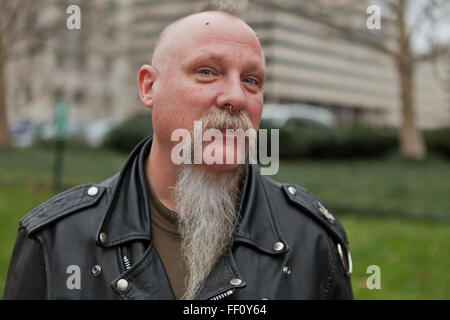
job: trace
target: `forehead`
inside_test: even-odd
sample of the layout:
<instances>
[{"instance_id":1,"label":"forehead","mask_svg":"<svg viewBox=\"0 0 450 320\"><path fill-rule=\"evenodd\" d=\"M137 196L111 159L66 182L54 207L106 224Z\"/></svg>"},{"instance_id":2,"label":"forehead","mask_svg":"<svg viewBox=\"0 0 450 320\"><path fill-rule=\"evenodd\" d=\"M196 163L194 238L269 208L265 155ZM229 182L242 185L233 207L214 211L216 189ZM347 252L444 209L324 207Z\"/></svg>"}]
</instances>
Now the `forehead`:
<instances>
[{"instance_id":1,"label":"forehead","mask_svg":"<svg viewBox=\"0 0 450 320\"><path fill-rule=\"evenodd\" d=\"M222 13L211 12L192 16L182 20L174 26L166 40L170 49L168 53L180 62L181 60L204 59L212 59L225 61L231 55L243 59L248 63L255 64L263 64L263 59L261 47L255 33L246 23L239 19Z\"/></svg>"}]
</instances>

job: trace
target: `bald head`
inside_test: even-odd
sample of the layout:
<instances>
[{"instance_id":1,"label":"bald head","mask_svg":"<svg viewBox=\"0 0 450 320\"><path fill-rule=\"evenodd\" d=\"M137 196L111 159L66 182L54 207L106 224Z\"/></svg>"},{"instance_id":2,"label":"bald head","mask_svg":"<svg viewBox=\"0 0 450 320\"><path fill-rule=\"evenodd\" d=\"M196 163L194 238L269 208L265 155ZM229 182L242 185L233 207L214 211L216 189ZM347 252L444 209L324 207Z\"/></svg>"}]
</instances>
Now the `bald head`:
<instances>
[{"instance_id":1,"label":"bald head","mask_svg":"<svg viewBox=\"0 0 450 320\"><path fill-rule=\"evenodd\" d=\"M176 52L182 51L197 41L208 41L208 39L218 39L222 38L225 41L233 41L258 47L264 61L264 59L260 44L255 32L251 27L238 17L225 12L217 11L207 11L190 15L182 18L168 25L161 33L156 47L153 54L152 62L152 66L159 71L163 72Z\"/></svg>"}]
</instances>

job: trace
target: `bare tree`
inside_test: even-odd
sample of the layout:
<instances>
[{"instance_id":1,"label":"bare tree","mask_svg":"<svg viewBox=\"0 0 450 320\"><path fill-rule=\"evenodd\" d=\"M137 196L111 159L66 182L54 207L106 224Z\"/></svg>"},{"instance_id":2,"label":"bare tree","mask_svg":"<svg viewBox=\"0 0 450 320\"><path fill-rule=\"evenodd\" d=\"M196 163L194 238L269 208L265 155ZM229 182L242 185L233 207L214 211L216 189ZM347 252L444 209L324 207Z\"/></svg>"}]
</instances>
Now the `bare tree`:
<instances>
[{"instance_id":1,"label":"bare tree","mask_svg":"<svg viewBox=\"0 0 450 320\"><path fill-rule=\"evenodd\" d=\"M4 64L5 66L4 60L5 60L3 52L4 52L3 45L3 33L1 28L0 31L0 146L10 145L10 136L8 126L6 110L6 87L4 79Z\"/></svg>"},{"instance_id":2,"label":"bare tree","mask_svg":"<svg viewBox=\"0 0 450 320\"><path fill-rule=\"evenodd\" d=\"M41 51L45 46L48 38L56 32L61 29L65 20L64 12L60 15L53 11L57 8L55 0L41 0L37 1L17 0L12 1L8 0L0 0L0 146L5 146L10 145L11 139L8 127L7 112L7 93L8 87L5 79L6 65L12 61L25 58L28 50L32 50Z\"/></svg>"},{"instance_id":3,"label":"bare tree","mask_svg":"<svg viewBox=\"0 0 450 320\"><path fill-rule=\"evenodd\" d=\"M427 52L415 52L412 47L412 40L415 33L426 24L433 26L436 22L436 11L449 10L450 0L433 0L422 2L423 6L421 12L413 23L409 23L408 18L409 11L419 0L379 0L370 2L380 4L387 20L394 31L394 35L388 38L369 30L365 30L346 18L347 9L352 7L356 8L370 5L369 1L364 3L359 0L351 0L329 1L325 0L307 1L300 1L280 0L276 1L258 0L252 0L252 2L293 14L297 14L327 26L346 38L366 45L390 57L394 63L398 73L402 120L399 135L401 154L408 158L423 159L426 155L426 148L422 132L418 127L415 109L414 84L414 71L418 62L432 59L450 50L448 45L439 45L430 40ZM441 15L441 19L446 17Z\"/></svg>"}]
</instances>

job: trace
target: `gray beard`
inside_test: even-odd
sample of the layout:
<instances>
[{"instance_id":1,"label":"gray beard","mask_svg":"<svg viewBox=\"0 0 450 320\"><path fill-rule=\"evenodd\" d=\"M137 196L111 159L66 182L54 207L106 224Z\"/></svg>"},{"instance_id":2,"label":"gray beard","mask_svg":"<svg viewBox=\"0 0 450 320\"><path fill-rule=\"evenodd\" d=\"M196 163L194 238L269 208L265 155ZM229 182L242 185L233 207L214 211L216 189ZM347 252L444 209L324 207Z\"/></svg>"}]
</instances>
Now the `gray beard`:
<instances>
[{"instance_id":1,"label":"gray beard","mask_svg":"<svg viewBox=\"0 0 450 320\"><path fill-rule=\"evenodd\" d=\"M178 213L178 227L181 239L181 252L188 269L185 285L186 290L181 299L189 300L194 299L218 260L225 251L230 243L236 222L236 207L239 197L240 177L247 166L241 165L234 171L212 176L200 168L190 165L181 166L177 183L174 188L174 194L176 202L176 209Z\"/></svg>"}]
</instances>

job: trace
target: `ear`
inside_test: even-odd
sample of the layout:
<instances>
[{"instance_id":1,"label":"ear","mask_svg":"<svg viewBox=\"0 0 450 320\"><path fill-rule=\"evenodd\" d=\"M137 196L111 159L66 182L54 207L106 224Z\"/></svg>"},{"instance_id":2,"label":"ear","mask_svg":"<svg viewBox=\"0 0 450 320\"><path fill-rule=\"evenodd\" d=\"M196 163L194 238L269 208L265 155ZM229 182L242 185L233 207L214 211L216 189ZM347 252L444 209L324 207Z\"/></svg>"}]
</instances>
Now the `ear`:
<instances>
[{"instance_id":1,"label":"ear","mask_svg":"<svg viewBox=\"0 0 450 320\"><path fill-rule=\"evenodd\" d=\"M138 75L138 87L140 95L140 99L145 106L151 109L153 106L153 85L156 79L157 71L151 66L147 65L143 65L140 69Z\"/></svg>"}]
</instances>

